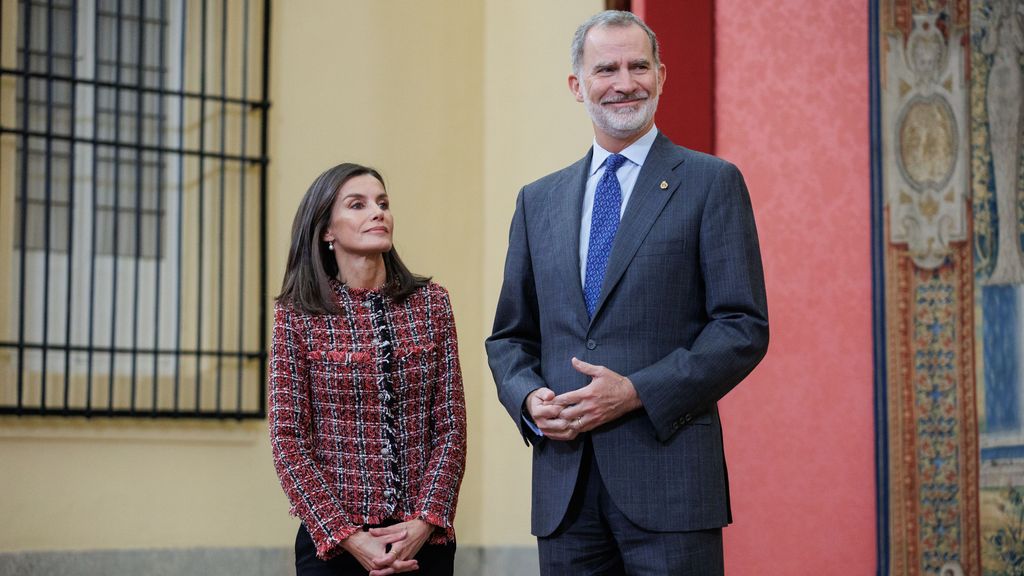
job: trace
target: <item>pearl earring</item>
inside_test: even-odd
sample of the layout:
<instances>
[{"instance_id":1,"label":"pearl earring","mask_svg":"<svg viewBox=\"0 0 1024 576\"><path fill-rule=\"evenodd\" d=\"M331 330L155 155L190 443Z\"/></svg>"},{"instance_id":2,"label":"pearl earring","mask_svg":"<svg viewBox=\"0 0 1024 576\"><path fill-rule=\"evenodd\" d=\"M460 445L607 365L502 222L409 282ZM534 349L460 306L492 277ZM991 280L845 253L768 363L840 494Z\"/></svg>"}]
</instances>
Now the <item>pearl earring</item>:
<instances>
[{"instance_id":1,"label":"pearl earring","mask_svg":"<svg viewBox=\"0 0 1024 576\"><path fill-rule=\"evenodd\" d=\"M333 241L329 241L328 244L328 248L330 251L334 251L334 246Z\"/></svg>"}]
</instances>

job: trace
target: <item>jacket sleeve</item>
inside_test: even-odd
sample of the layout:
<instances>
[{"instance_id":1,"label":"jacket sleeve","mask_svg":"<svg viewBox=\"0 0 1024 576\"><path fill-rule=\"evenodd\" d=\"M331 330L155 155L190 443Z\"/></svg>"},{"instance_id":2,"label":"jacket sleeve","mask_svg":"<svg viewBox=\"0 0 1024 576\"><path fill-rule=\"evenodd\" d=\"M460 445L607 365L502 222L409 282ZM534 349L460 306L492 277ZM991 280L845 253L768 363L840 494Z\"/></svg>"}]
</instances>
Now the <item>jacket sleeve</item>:
<instances>
[{"instance_id":1,"label":"jacket sleeve","mask_svg":"<svg viewBox=\"0 0 1024 576\"><path fill-rule=\"evenodd\" d=\"M485 343L489 366L497 387L498 397L528 443L540 439L524 422L523 408L525 399L532 391L546 386L541 370L540 351L541 340L537 298L527 231L524 190L520 191L510 229L509 242L504 271L504 278L498 301L492 333Z\"/></svg>"},{"instance_id":2,"label":"jacket sleeve","mask_svg":"<svg viewBox=\"0 0 1024 576\"><path fill-rule=\"evenodd\" d=\"M767 352L769 336L765 287L756 228L749 195L741 174L732 164L724 163L709 188L702 214L699 242L700 269L705 285L705 310L709 320L690 348L677 348L654 364L629 375L660 440L665 441L677 430L711 407L752 371Z\"/></svg>"},{"instance_id":3,"label":"jacket sleeve","mask_svg":"<svg viewBox=\"0 0 1024 576\"><path fill-rule=\"evenodd\" d=\"M276 307L269 366L268 397L270 437L275 467L282 487L292 505L292 513L299 517L309 532L315 544L318 558L328 559L342 552L340 543L359 528L349 518L338 497L331 488L319 463L315 460L311 428L312 402L307 363L307 352L301 333L294 324L296 315L289 306L278 303Z\"/></svg>"},{"instance_id":4,"label":"jacket sleeve","mask_svg":"<svg viewBox=\"0 0 1024 576\"><path fill-rule=\"evenodd\" d=\"M438 321L436 360L438 364L438 374L432 392L431 418L433 439L430 457L424 476L425 480L418 493L419 512L418 516L433 525L447 529L453 526L459 490L465 469L466 447L466 414L463 385L459 358L456 328L448 294L443 288L437 287L437 298L431 298L431 308Z\"/></svg>"}]
</instances>

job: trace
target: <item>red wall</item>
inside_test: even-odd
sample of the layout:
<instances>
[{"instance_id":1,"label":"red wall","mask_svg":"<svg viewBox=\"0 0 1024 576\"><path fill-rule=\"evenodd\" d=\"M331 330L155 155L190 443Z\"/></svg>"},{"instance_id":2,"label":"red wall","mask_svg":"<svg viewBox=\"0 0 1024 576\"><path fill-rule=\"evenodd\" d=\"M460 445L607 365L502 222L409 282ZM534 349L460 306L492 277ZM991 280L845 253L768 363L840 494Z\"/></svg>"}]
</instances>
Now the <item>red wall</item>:
<instances>
[{"instance_id":1,"label":"red wall","mask_svg":"<svg viewBox=\"0 0 1024 576\"><path fill-rule=\"evenodd\" d=\"M634 2L633 11L651 26L658 35L661 61L667 65L665 94L660 103L656 120L657 128L678 144L708 153L714 153L715 129L714 0L690 0L683 2L668 0L649 0L645 2Z\"/></svg>"},{"instance_id":2,"label":"red wall","mask_svg":"<svg viewBox=\"0 0 1024 576\"><path fill-rule=\"evenodd\" d=\"M756 213L767 282L772 341L765 362L721 404L736 523L724 532L728 575L775 575L872 574L876 571L871 334L868 90L868 10L863 0L816 2L785 0L753 3L741 0L635 0L634 9L659 33L668 78L657 118L657 126L682 145L711 151L736 163L746 177Z\"/></svg>"},{"instance_id":3,"label":"red wall","mask_svg":"<svg viewBox=\"0 0 1024 576\"><path fill-rule=\"evenodd\" d=\"M736 523L726 531L727 570L733 575L770 575L874 574L876 569L871 314L868 47L868 8L862 0L748 2L741 0L716 0L716 153L738 164L747 179L757 218L767 283L772 340L766 360L722 404Z\"/></svg>"}]
</instances>

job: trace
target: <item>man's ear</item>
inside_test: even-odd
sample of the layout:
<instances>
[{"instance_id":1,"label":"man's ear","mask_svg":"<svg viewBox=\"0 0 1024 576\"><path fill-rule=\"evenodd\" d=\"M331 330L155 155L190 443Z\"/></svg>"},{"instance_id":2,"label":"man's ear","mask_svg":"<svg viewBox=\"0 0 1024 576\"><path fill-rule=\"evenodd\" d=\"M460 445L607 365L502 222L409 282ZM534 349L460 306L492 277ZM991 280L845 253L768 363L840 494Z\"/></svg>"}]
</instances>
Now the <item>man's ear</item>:
<instances>
[{"instance_id":1,"label":"man's ear","mask_svg":"<svg viewBox=\"0 0 1024 576\"><path fill-rule=\"evenodd\" d=\"M582 93L582 84L578 78L574 74L570 74L568 78L568 85L570 90L575 97L577 102L583 103L584 97Z\"/></svg>"}]
</instances>

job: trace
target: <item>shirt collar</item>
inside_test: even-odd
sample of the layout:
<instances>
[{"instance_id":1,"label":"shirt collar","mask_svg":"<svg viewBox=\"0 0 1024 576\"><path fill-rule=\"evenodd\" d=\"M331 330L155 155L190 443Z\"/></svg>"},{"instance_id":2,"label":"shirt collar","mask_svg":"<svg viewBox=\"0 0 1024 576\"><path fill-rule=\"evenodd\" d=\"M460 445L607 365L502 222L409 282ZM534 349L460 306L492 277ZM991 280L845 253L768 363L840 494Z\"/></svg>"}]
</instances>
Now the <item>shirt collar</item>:
<instances>
[{"instance_id":1,"label":"shirt collar","mask_svg":"<svg viewBox=\"0 0 1024 576\"><path fill-rule=\"evenodd\" d=\"M639 166L642 166L657 136L658 132L656 126L653 126L640 138L618 153L624 156L631 162ZM606 150L599 145L595 139L593 143L593 152L592 161L589 174L593 176L599 168L603 165L605 161L612 153Z\"/></svg>"}]
</instances>

